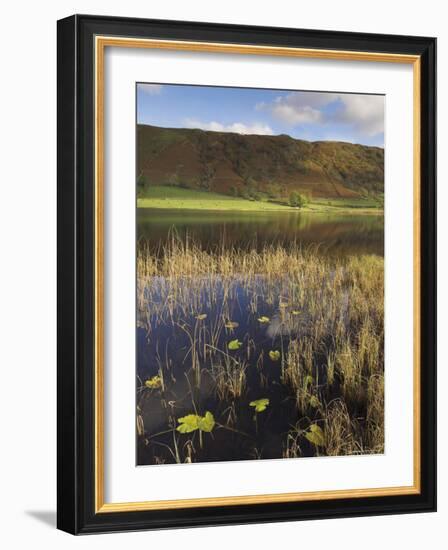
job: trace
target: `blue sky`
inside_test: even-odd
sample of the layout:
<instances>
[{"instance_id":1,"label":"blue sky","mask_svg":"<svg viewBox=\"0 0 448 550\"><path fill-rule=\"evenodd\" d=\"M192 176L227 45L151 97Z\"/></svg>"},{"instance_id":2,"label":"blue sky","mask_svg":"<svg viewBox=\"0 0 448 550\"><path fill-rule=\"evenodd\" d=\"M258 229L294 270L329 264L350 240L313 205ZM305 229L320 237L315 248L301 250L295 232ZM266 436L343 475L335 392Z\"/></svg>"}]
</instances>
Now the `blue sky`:
<instances>
[{"instance_id":1,"label":"blue sky","mask_svg":"<svg viewBox=\"0 0 448 550\"><path fill-rule=\"evenodd\" d=\"M344 94L332 92L309 92L199 86L147 84L139 83L137 87L137 123L164 127L183 128L198 128L215 131L270 135L287 134L295 138L312 141L325 140L334 140L371 145L384 146L384 97L376 95L354 94Z\"/></svg>"}]
</instances>

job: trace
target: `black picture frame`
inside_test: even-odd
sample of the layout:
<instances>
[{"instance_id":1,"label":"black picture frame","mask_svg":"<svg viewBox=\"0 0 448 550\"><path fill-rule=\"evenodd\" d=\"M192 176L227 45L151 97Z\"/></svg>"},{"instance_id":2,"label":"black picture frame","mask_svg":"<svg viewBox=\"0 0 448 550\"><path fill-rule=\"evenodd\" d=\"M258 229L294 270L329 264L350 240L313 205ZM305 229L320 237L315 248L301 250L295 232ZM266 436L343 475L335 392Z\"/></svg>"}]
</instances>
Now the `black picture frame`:
<instances>
[{"instance_id":1,"label":"black picture frame","mask_svg":"<svg viewBox=\"0 0 448 550\"><path fill-rule=\"evenodd\" d=\"M299 520L436 511L436 38L261 27L77 15L58 21L58 108L58 268L58 412L57 528L73 534ZM95 513L94 356L94 269L95 251L94 240L95 220L94 65L93 44L97 35L285 47L417 55L421 61L420 209L421 225L421 307L420 324L421 346L421 449L421 489L419 494L223 506Z\"/></svg>"}]
</instances>

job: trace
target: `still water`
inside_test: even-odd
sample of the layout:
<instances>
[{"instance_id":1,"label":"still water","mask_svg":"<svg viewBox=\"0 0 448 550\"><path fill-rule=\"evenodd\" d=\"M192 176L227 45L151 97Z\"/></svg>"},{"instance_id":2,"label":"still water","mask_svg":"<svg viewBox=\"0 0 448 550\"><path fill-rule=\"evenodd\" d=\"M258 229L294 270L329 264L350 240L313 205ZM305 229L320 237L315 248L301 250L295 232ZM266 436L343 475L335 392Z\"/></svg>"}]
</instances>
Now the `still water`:
<instances>
[{"instance_id":1,"label":"still water","mask_svg":"<svg viewBox=\"0 0 448 550\"><path fill-rule=\"evenodd\" d=\"M222 244L244 249L253 245L259 249L268 244L280 243L285 245L294 242L303 247L316 246L324 253L340 255L374 254L383 256L384 252L384 217L377 215L361 215L351 214L345 215L290 212L219 212L137 209L137 239L142 239L149 243L151 249L161 247L166 243L173 228L182 240L187 235L207 250Z\"/></svg>"},{"instance_id":2,"label":"still water","mask_svg":"<svg viewBox=\"0 0 448 550\"><path fill-rule=\"evenodd\" d=\"M137 403L143 434L137 438L137 464L142 465L190 461L197 462L284 457L288 431L305 415L297 409L294 392L283 383L283 359L291 342L309 338L317 322L333 326L335 321L331 316L314 318L304 302L297 317L290 299L289 309L282 309L279 304L290 291L288 274L279 273L275 283L270 283L269 292L275 299L267 299L267 287L262 277L254 279L250 287L241 283L237 273L230 286L224 288L218 279L211 285L185 280L172 282L162 277L154 277L148 295L148 306L137 329ZM173 233L183 242L187 236L204 250L211 251L227 248L260 250L270 244L292 245L334 257L369 255L384 256L384 224L382 215L347 215L276 212L271 213L180 211L138 209L137 214L137 239L148 245L153 254L161 256ZM203 445L196 439L178 433L174 427L180 417L196 411L212 411L219 426ZM328 334L315 349L311 376L317 381L320 398L329 402L340 395L338 379L327 387L325 350L332 349L332 333L330 327ZM234 399L222 398L217 391L217 380L226 375L229 384L234 384L239 372L243 373L245 381L242 395ZM195 313L175 304L168 310L166 305L175 294L200 297L200 308ZM254 424L254 414L248 403L260 397L269 398L269 407ZM207 347L217 353L206 353L201 361L201 382L197 385L196 372L192 367L193 353ZM342 291L338 297L338 318L345 323L349 304L348 295ZM159 374L163 375L163 389L146 390L143 382ZM314 456L316 449L302 437L300 456ZM354 404L350 411L357 419L365 416L365 407ZM229 353L228 344L232 339L241 342L241 348ZM278 349L282 359L271 359L269 353ZM231 320L235 328L226 328L224 320ZM260 323L260 316L265 316L269 323ZM320 299L326 304L329 297L323 294ZM208 345L213 332L213 346Z\"/></svg>"}]
</instances>

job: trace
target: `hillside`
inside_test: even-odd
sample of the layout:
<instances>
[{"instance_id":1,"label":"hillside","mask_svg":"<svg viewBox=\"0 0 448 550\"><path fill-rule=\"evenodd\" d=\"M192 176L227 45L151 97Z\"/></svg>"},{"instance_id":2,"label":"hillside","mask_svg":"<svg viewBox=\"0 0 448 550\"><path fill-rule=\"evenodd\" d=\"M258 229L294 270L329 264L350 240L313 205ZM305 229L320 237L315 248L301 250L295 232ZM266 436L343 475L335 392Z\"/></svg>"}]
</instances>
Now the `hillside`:
<instances>
[{"instance_id":1,"label":"hillside","mask_svg":"<svg viewBox=\"0 0 448 550\"><path fill-rule=\"evenodd\" d=\"M371 147L341 142L311 142L294 139L286 135L273 136L245 135L189 129L173 129L142 125L137 126L139 192L143 194L146 187L153 185L169 185L243 197L262 194L272 198L285 197L292 191L304 193L313 198L355 198L365 196L380 196L384 190L384 149L377 147Z\"/></svg>"}]
</instances>

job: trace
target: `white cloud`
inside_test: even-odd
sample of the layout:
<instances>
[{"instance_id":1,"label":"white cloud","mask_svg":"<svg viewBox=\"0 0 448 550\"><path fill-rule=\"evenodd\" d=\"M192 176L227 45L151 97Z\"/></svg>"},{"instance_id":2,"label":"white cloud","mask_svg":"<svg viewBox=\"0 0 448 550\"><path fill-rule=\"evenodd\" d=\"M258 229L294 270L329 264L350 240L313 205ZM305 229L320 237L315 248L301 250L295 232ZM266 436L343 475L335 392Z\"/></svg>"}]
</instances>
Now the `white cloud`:
<instances>
[{"instance_id":1,"label":"white cloud","mask_svg":"<svg viewBox=\"0 0 448 550\"><path fill-rule=\"evenodd\" d=\"M292 126L304 124L314 124L324 122L323 112L319 109L338 99L338 95L329 93L299 92L293 92L285 96L279 96L270 104L263 103L256 105L256 110L269 110L273 116L282 122Z\"/></svg>"},{"instance_id":2,"label":"white cloud","mask_svg":"<svg viewBox=\"0 0 448 550\"><path fill-rule=\"evenodd\" d=\"M149 95L158 95L162 92L163 86L159 84L148 84L144 83L142 84L138 84L138 90Z\"/></svg>"},{"instance_id":3,"label":"white cloud","mask_svg":"<svg viewBox=\"0 0 448 550\"><path fill-rule=\"evenodd\" d=\"M317 109L307 106L296 107L285 103L278 103L272 107L272 114L277 118L290 125L296 125L318 123L322 122L322 113Z\"/></svg>"},{"instance_id":4,"label":"white cloud","mask_svg":"<svg viewBox=\"0 0 448 550\"><path fill-rule=\"evenodd\" d=\"M256 109L270 112L273 117L285 124L292 126L311 124L325 125L337 123L351 126L355 131L368 136L376 135L384 131L384 96L310 92L293 92L285 96L280 96L270 103L260 103L256 105ZM325 109L331 105L330 109Z\"/></svg>"},{"instance_id":5,"label":"white cloud","mask_svg":"<svg viewBox=\"0 0 448 550\"><path fill-rule=\"evenodd\" d=\"M340 96L341 100L345 108L337 112L335 116L335 121L353 125L355 129L364 134L371 136L378 134L384 131L384 96L346 94Z\"/></svg>"},{"instance_id":6,"label":"white cloud","mask_svg":"<svg viewBox=\"0 0 448 550\"><path fill-rule=\"evenodd\" d=\"M225 125L215 121L205 122L195 119L188 118L184 122L185 126L189 128L195 128L212 131L236 133L246 135L250 134L267 135L273 135L273 130L267 125L256 123L248 125L240 122L236 122L228 125Z\"/></svg>"}]
</instances>

